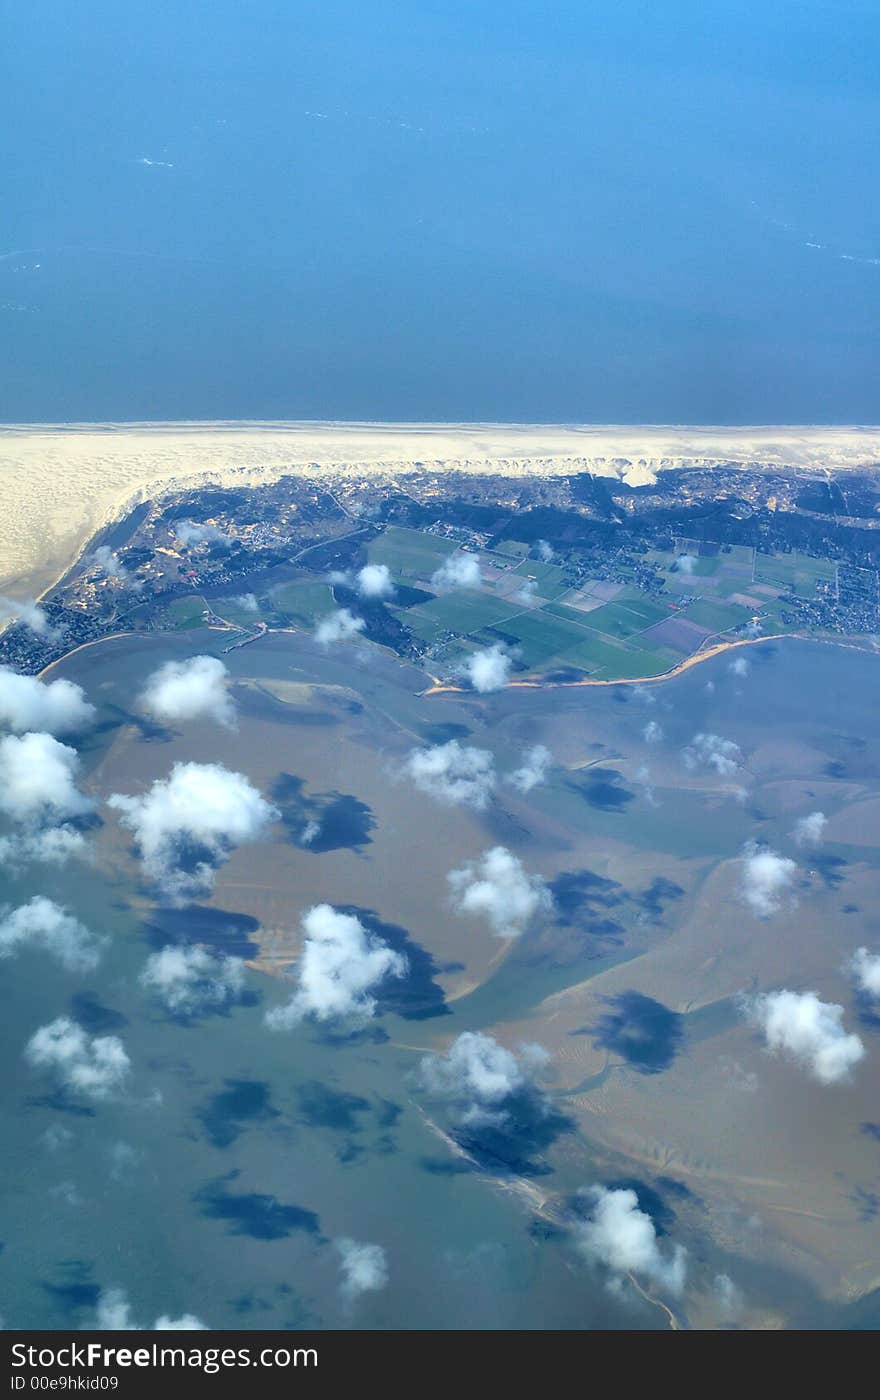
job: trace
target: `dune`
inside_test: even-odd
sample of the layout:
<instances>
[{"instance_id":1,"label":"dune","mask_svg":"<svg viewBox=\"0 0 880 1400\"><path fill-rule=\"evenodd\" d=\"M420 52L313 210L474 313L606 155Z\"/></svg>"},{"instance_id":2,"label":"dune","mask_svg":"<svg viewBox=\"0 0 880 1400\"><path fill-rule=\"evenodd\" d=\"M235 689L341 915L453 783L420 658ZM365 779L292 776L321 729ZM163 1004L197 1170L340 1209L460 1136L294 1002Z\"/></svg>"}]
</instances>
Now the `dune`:
<instances>
[{"instance_id":1,"label":"dune","mask_svg":"<svg viewBox=\"0 0 880 1400\"><path fill-rule=\"evenodd\" d=\"M880 463L880 429L871 427L637 427L494 424L408 424L284 422L183 422L46 425L6 425L0 429L0 471L4 506L0 527L0 591L15 597L39 596L58 579L94 534L138 502L176 486L260 484L290 473L336 477L443 470L492 473L557 475L579 470L615 476L633 486L653 483L660 471L691 467L756 464L821 471L852 469Z\"/></svg>"}]
</instances>

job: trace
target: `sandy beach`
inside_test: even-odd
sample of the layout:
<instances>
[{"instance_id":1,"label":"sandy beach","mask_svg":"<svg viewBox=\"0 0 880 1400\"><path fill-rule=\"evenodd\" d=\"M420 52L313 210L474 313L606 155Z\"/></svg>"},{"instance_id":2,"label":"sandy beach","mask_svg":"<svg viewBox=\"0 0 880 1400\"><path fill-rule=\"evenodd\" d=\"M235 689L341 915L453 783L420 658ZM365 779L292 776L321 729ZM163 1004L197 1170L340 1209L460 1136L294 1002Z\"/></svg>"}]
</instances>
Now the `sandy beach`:
<instances>
[{"instance_id":1,"label":"sandy beach","mask_svg":"<svg viewBox=\"0 0 880 1400\"><path fill-rule=\"evenodd\" d=\"M19 598L38 596L56 581L95 532L135 504L173 486L255 484L289 473L359 476L369 472L395 474L435 469L554 475L580 470L616 476L634 486L652 483L659 471L709 465L758 463L819 471L845 470L880 462L880 427L639 427L491 424L393 424L293 422L188 422L115 424L13 425L0 426L0 472L4 505L0 530L0 592Z\"/></svg>"}]
</instances>

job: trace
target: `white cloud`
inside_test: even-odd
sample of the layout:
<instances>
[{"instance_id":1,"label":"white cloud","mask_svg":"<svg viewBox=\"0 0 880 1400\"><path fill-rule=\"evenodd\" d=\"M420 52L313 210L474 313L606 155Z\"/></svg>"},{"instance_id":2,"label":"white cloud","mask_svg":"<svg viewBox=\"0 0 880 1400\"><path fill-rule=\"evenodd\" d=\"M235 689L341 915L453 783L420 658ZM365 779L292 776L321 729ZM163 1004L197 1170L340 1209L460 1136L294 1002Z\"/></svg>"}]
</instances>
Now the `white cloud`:
<instances>
[{"instance_id":1,"label":"white cloud","mask_svg":"<svg viewBox=\"0 0 880 1400\"><path fill-rule=\"evenodd\" d=\"M770 849L760 847L754 842L748 842L745 847L742 859L742 876L741 891L742 897L752 912L758 917L766 918L777 912L791 887L797 870L797 865L793 860L779 855Z\"/></svg>"},{"instance_id":2,"label":"white cloud","mask_svg":"<svg viewBox=\"0 0 880 1400\"><path fill-rule=\"evenodd\" d=\"M796 822L791 835L796 844L800 847L815 847L821 845L827 821L826 816L820 811L816 811L799 818Z\"/></svg>"},{"instance_id":3,"label":"white cloud","mask_svg":"<svg viewBox=\"0 0 880 1400\"><path fill-rule=\"evenodd\" d=\"M503 688L508 681L513 660L499 643L488 648L474 652L457 668L459 673L467 679L477 693L489 693Z\"/></svg>"},{"instance_id":4,"label":"white cloud","mask_svg":"<svg viewBox=\"0 0 880 1400\"><path fill-rule=\"evenodd\" d=\"M524 604L528 604L533 600L537 593L537 581L533 579L526 579L515 595L516 601Z\"/></svg>"},{"instance_id":5,"label":"white cloud","mask_svg":"<svg viewBox=\"0 0 880 1400\"><path fill-rule=\"evenodd\" d=\"M385 1250L377 1244L361 1243L349 1238L341 1238L334 1241L334 1246L339 1254L342 1274L342 1293L350 1302L365 1292L381 1290L388 1283L388 1264Z\"/></svg>"},{"instance_id":6,"label":"white cloud","mask_svg":"<svg viewBox=\"0 0 880 1400\"><path fill-rule=\"evenodd\" d=\"M682 756L686 767L691 770L701 767L711 768L721 776L729 776L736 772L742 762L742 753L740 747L733 741L711 733L697 733L689 746L683 750Z\"/></svg>"},{"instance_id":7,"label":"white cloud","mask_svg":"<svg viewBox=\"0 0 880 1400\"><path fill-rule=\"evenodd\" d=\"M259 610L259 603L255 594L249 592L242 594L236 595L230 600L241 609L248 612L256 614Z\"/></svg>"},{"instance_id":8,"label":"white cloud","mask_svg":"<svg viewBox=\"0 0 880 1400\"><path fill-rule=\"evenodd\" d=\"M24 947L37 947L52 954L70 971L86 971L95 967L100 959L101 949L106 940L97 936L64 909L44 896L36 895L27 903L16 908L0 910L0 959L10 957Z\"/></svg>"},{"instance_id":9,"label":"white cloud","mask_svg":"<svg viewBox=\"0 0 880 1400\"><path fill-rule=\"evenodd\" d=\"M460 588L481 588L482 578L478 556L461 552L449 555L431 577L431 586L440 592Z\"/></svg>"},{"instance_id":10,"label":"white cloud","mask_svg":"<svg viewBox=\"0 0 880 1400\"><path fill-rule=\"evenodd\" d=\"M737 657L730 662L729 669L732 674L738 677L742 678L749 674L750 668L748 660L743 657Z\"/></svg>"},{"instance_id":11,"label":"white cloud","mask_svg":"<svg viewBox=\"0 0 880 1400\"><path fill-rule=\"evenodd\" d=\"M554 551L548 542L542 539L538 541L536 546L539 557L543 562L548 563L554 558Z\"/></svg>"},{"instance_id":12,"label":"white cloud","mask_svg":"<svg viewBox=\"0 0 880 1400\"><path fill-rule=\"evenodd\" d=\"M520 1046L520 1058L487 1034L480 1032L463 1032L452 1043L445 1054L425 1056L420 1063L419 1075L422 1086L429 1094L451 1100L460 1123L475 1126L489 1124L500 1126L508 1119L504 1103L517 1095L535 1090L535 1076L547 1063L550 1058L542 1046L532 1044Z\"/></svg>"},{"instance_id":13,"label":"white cloud","mask_svg":"<svg viewBox=\"0 0 880 1400\"><path fill-rule=\"evenodd\" d=\"M824 1084L839 1082L848 1077L850 1070L864 1057L865 1049L859 1036L845 1033L842 1023L844 1008L836 1004L822 1002L815 992L798 993L782 990L741 999L741 1006L748 1018L764 1032L767 1048L774 1053L780 1053L805 1066L815 1079Z\"/></svg>"},{"instance_id":14,"label":"white cloud","mask_svg":"<svg viewBox=\"0 0 880 1400\"><path fill-rule=\"evenodd\" d=\"M169 945L149 957L140 977L143 986L155 992L174 1015L193 1016L228 1005L239 998L244 987L245 969L243 960L236 957L215 955L196 945Z\"/></svg>"},{"instance_id":15,"label":"white cloud","mask_svg":"<svg viewBox=\"0 0 880 1400\"><path fill-rule=\"evenodd\" d=\"M61 1017L37 1030L26 1045L25 1056L34 1067L52 1070L66 1087L96 1099L105 1098L121 1087L130 1070L130 1062L121 1040L115 1036L90 1036L79 1024L67 1017Z\"/></svg>"},{"instance_id":16,"label":"white cloud","mask_svg":"<svg viewBox=\"0 0 880 1400\"><path fill-rule=\"evenodd\" d=\"M318 643L324 646L350 640L358 635L365 627L364 619L354 616L347 607L335 611L320 619L315 630L315 638Z\"/></svg>"},{"instance_id":17,"label":"white cloud","mask_svg":"<svg viewBox=\"0 0 880 1400\"><path fill-rule=\"evenodd\" d=\"M492 756L489 751L461 744L454 739L444 744L411 751L402 769L419 790L448 805L469 805L479 810L485 808L494 790L496 779Z\"/></svg>"},{"instance_id":18,"label":"white cloud","mask_svg":"<svg viewBox=\"0 0 880 1400\"><path fill-rule=\"evenodd\" d=\"M12 868L32 862L38 862L58 866L64 865L70 858L86 856L90 847L83 834L70 825L63 825L19 832L0 837L0 864Z\"/></svg>"},{"instance_id":19,"label":"white cloud","mask_svg":"<svg viewBox=\"0 0 880 1400\"><path fill-rule=\"evenodd\" d=\"M663 738L663 731L661 726L654 720L650 720L644 727L642 731L643 740L647 743L654 744L661 742Z\"/></svg>"},{"instance_id":20,"label":"white cloud","mask_svg":"<svg viewBox=\"0 0 880 1400\"><path fill-rule=\"evenodd\" d=\"M392 596L394 592L394 586L390 570L386 564L369 564L360 569L357 575L357 590L360 596L366 599L378 599Z\"/></svg>"},{"instance_id":21,"label":"white cloud","mask_svg":"<svg viewBox=\"0 0 880 1400\"><path fill-rule=\"evenodd\" d=\"M540 877L527 874L518 858L502 845L485 852L479 860L449 874L448 879L452 888L455 906L459 912L486 917L497 937L509 939L520 937L536 914L551 909L552 899L548 887Z\"/></svg>"},{"instance_id":22,"label":"white cloud","mask_svg":"<svg viewBox=\"0 0 880 1400\"><path fill-rule=\"evenodd\" d=\"M34 677L21 675L6 666L0 666L0 724L19 734L29 731L45 731L55 736L65 733L79 731L92 723L96 713L94 706L89 703L80 687L66 679L59 679L46 684Z\"/></svg>"},{"instance_id":23,"label":"white cloud","mask_svg":"<svg viewBox=\"0 0 880 1400\"><path fill-rule=\"evenodd\" d=\"M57 636L57 630L53 628L44 609L34 600L15 600L0 595L0 626L8 622L16 623L26 626L36 634L50 637Z\"/></svg>"},{"instance_id":24,"label":"white cloud","mask_svg":"<svg viewBox=\"0 0 880 1400\"><path fill-rule=\"evenodd\" d=\"M507 781L524 794L529 792L536 786L544 782L552 762L552 755L544 745L538 744L524 751L522 766L507 775Z\"/></svg>"},{"instance_id":25,"label":"white cloud","mask_svg":"<svg viewBox=\"0 0 880 1400\"><path fill-rule=\"evenodd\" d=\"M320 1021L345 1020L362 1022L375 1015L376 1001L372 993L386 978L404 976L407 967L406 959L368 931L357 917L337 911L327 903L310 908L301 921L306 936L298 966L298 987L289 1003L268 1012L265 1020L271 1029L286 1030L308 1016Z\"/></svg>"},{"instance_id":26,"label":"white cloud","mask_svg":"<svg viewBox=\"0 0 880 1400\"><path fill-rule=\"evenodd\" d=\"M726 1273L718 1273L713 1280L713 1291L722 1319L728 1321L738 1318L744 1310L745 1300L741 1290Z\"/></svg>"},{"instance_id":27,"label":"white cloud","mask_svg":"<svg viewBox=\"0 0 880 1400\"><path fill-rule=\"evenodd\" d=\"M139 700L140 708L159 723L169 724L210 718L228 729L234 727L236 720L235 708L227 688L230 673L219 658L207 655L200 655L181 662L169 660L149 676Z\"/></svg>"},{"instance_id":28,"label":"white cloud","mask_svg":"<svg viewBox=\"0 0 880 1400\"><path fill-rule=\"evenodd\" d=\"M575 1239L582 1252L603 1265L618 1279L631 1273L645 1278L654 1284L676 1295L682 1293L686 1275L686 1253L682 1245L676 1245L668 1258L664 1256L659 1246L655 1226L649 1215L640 1209L636 1192L630 1189L612 1189L597 1185L580 1194L592 1205L588 1220L576 1222Z\"/></svg>"},{"instance_id":29,"label":"white cloud","mask_svg":"<svg viewBox=\"0 0 880 1400\"><path fill-rule=\"evenodd\" d=\"M119 1288L109 1288L101 1292L98 1299L94 1329L89 1330L128 1331L145 1329L133 1321L131 1306L125 1292ZM175 1320L163 1313L156 1321L151 1330L207 1330L205 1324L192 1314L185 1314Z\"/></svg>"},{"instance_id":30,"label":"white cloud","mask_svg":"<svg viewBox=\"0 0 880 1400\"><path fill-rule=\"evenodd\" d=\"M309 819L304 827L300 836L300 844L305 847L311 846L320 834L321 828L320 823L313 819Z\"/></svg>"},{"instance_id":31,"label":"white cloud","mask_svg":"<svg viewBox=\"0 0 880 1400\"><path fill-rule=\"evenodd\" d=\"M179 544L188 547L205 543L210 544L231 544L231 537L218 527L207 523L200 523L189 520L175 522L174 533Z\"/></svg>"},{"instance_id":32,"label":"white cloud","mask_svg":"<svg viewBox=\"0 0 880 1400\"><path fill-rule=\"evenodd\" d=\"M115 581L124 581L128 576L127 571L116 553L107 545L97 547L88 557L86 563L100 571L109 579Z\"/></svg>"},{"instance_id":33,"label":"white cloud","mask_svg":"<svg viewBox=\"0 0 880 1400\"><path fill-rule=\"evenodd\" d=\"M859 947L851 960L850 969L855 978L859 990L866 995L875 999L880 999L880 954L871 954L866 947Z\"/></svg>"},{"instance_id":34,"label":"white cloud","mask_svg":"<svg viewBox=\"0 0 880 1400\"><path fill-rule=\"evenodd\" d=\"M60 742L48 733L27 733L22 736L9 735L0 740L0 811L18 821L26 823L46 823L84 815L92 810L93 804L76 788L75 777L79 764L78 755L73 748Z\"/></svg>"},{"instance_id":35,"label":"white cloud","mask_svg":"<svg viewBox=\"0 0 880 1400\"><path fill-rule=\"evenodd\" d=\"M676 561L676 568L679 573L689 576L693 574L698 561L696 556L688 554L680 554Z\"/></svg>"},{"instance_id":36,"label":"white cloud","mask_svg":"<svg viewBox=\"0 0 880 1400\"><path fill-rule=\"evenodd\" d=\"M134 835L146 875L158 885L164 897L178 903L207 894L213 887L215 871L237 846L257 840L278 813L244 775L227 770L223 765L177 762L166 780L158 780L141 796L111 795L107 804L121 813L121 821Z\"/></svg>"}]
</instances>

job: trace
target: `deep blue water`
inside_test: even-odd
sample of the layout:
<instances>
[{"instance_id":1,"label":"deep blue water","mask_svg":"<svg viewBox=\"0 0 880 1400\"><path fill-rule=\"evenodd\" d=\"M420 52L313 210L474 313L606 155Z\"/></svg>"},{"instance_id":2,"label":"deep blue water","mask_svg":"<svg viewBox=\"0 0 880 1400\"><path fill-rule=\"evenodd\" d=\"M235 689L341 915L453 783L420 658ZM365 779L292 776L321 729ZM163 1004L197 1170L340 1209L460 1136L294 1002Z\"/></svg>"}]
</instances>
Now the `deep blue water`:
<instances>
[{"instance_id":1,"label":"deep blue water","mask_svg":"<svg viewBox=\"0 0 880 1400\"><path fill-rule=\"evenodd\" d=\"M876 132L879 32L872 0L697 0L527 3L523 0L357 0L195 0L186 6L131 0L34 0L4 9L0 264L0 421L219 417L730 422L876 421L880 235Z\"/></svg>"}]
</instances>

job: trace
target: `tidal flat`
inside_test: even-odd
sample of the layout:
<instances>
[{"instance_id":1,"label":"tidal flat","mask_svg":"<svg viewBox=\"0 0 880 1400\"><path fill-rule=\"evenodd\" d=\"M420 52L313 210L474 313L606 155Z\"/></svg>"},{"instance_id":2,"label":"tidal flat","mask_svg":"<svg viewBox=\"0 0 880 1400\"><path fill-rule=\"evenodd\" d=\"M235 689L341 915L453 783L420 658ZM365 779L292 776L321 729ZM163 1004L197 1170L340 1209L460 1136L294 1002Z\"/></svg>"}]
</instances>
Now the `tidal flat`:
<instances>
[{"instance_id":1,"label":"tidal flat","mask_svg":"<svg viewBox=\"0 0 880 1400\"><path fill-rule=\"evenodd\" d=\"M169 911L141 881L126 835L109 812L95 838L95 863L49 874L44 891L113 938L102 966L75 985L34 953L9 965L15 988L3 1034L7 1063L16 1064L34 1027L65 1012L123 1035L135 1070L129 1098L88 1108L63 1099L26 1067L5 1082L9 1215L1 1264L8 1326L89 1326L99 1289L122 1284L141 1315L194 1309L210 1326L531 1327L668 1326L666 1313L629 1288L615 1295L573 1248L564 1223L573 1192L591 1183L634 1184L663 1234L687 1247L691 1265L678 1325L722 1325L712 1281L725 1272L744 1296L739 1326L841 1325L873 1315L880 1230L876 1202L877 1022L857 1002L843 965L858 945L877 946L880 849L876 825L852 817L880 802L880 740L875 723L876 657L793 640L751 647L745 675L721 657L648 691L638 686L423 696L426 676L371 647L319 649L305 634L274 634L227 656L240 722L233 733L199 723L159 731L138 717L135 695L160 662L221 646L221 635L119 638L79 650L50 670L81 684L101 710L97 728L81 747L89 793L138 792L180 760L222 763L246 773L282 812L269 840L234 853L207 902ZM461 1030L487 1030L508 1046L537 1041L550 1050L553 1121L508 1161L464 1162L435 1129L413 1074L423 1053L444 1049ZM286 999L301 944L300 915L320 900L354 910L409 956L410 976L364 1035L335 1039L308 1025L277 1035L264 1028L264 1010ZM841 1003L868 1050L848 1084L819 1085L797 1064L769 1056L735 1007L738 993L786 986ZM197 939L248 958L248 999L228 1013L181 1025L152 1005L137 980L147 953L164 942ZM400 769L413 745L457 739L489 750L502 776L537 742L554 755L549 780L524 796L502 780L485 812L439 805L412 787ZM447 873L497 843L507 846L552 889L554 910L518 940L505 942L450 907ZM772 918L758 919L741 901L739 859L751 839L798 860L791 898ZM389 1253L390 1285L345 1314L328 1240L342 1236L380 1241ZM743 756L735 777L681 761L698 732L733 740ZM820 807L829 820L821 850L795 850L790 833L798 816ZM324 841L302 845L303 817L321 814ZM10 904L30 893L26 871L7 885Z\"/></svg>"}]
</instances>

